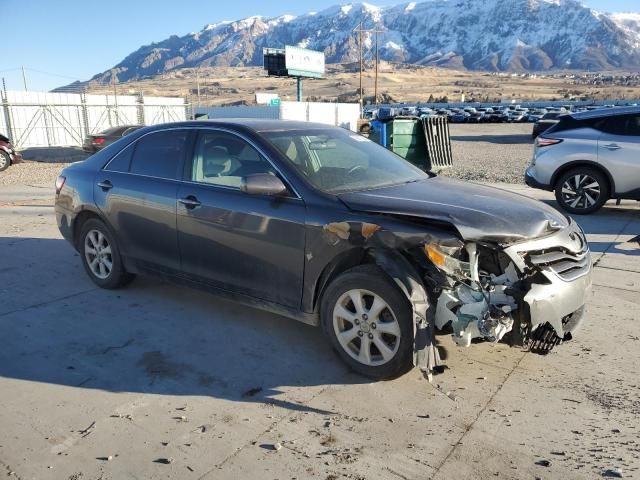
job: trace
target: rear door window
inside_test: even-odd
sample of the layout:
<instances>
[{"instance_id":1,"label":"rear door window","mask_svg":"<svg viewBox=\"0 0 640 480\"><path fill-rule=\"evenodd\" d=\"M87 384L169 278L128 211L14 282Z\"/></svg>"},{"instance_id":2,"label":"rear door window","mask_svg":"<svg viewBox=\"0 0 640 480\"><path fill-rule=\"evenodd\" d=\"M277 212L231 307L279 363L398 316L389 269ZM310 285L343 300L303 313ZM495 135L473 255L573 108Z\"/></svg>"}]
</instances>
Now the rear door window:
<instances>
[{"instance_id":1,"label":"rear door window","mask_svg":"<svg viewBox=\"0 0 640 480\"><path fill-rule=\"evenodd\" d=\"M130 171L131 173L153 177L169 179L177 179L181 177L180 170L184 156L188 147L189 130L181 129L156 132L146 135L136 142L135 149L132 156Z\"/></svg>"},{"instance_id":2,"label":"rear door window","mask_svg":"<svg viewBox=\"0 0 640 480\"><path fill-rule=\"evenodd\" d=\"M115 155L105 168L105 170L116 172L129 172L130 165L132 156L135 148L135 144L130 144L125 148Z\"/></svg>"},{"instance_id":3,"label":"rear door window","mask_svg":"<svg viewBox=\"0 0 640 480\"><path fill-rule=\"evenodd\" d=\"M630 136L640 136L640 115L621 115L608 118L602 123L601 129L603 132L615 135Z\"/></svg>"}]
</instances>

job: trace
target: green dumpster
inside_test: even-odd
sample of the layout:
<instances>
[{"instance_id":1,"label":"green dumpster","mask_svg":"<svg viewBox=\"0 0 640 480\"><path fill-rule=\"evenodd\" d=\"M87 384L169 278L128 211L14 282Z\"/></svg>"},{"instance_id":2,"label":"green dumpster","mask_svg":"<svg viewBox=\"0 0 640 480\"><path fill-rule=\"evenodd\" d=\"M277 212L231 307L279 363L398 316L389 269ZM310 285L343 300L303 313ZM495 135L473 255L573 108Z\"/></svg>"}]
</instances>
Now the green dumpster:
<instances>
[{"instance_id":1,"label":"green dumpster","mask_svg":"<svg viewBox=\"0 0 640 480\"><path fill-rule=\"evenodd\" d=\"M415 118L399 119L397 118L390 122L386 126L386 146L395 153L404 158L418 167L424 170L428 168L428 160L426 148L425 133L420 119Z\"/></svg>"}]
</instances>

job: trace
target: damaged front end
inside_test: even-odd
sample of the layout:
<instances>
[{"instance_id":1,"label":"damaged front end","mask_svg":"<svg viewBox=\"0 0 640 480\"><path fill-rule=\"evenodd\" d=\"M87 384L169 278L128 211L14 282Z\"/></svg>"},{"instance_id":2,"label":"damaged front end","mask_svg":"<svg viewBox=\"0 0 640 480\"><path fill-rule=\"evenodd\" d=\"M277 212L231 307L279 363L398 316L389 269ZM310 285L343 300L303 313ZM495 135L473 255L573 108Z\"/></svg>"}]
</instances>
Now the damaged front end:
<instances>
[{"instance_id":1,"label":"damaged front end","mask_svg":"<svg viewBox=\"0 0 640 480\"><path fill-rule=\"evenodd\" d=\"M574 221L568 226L542 238L506 246L479 242L469 242L458 249L446 248L433 244L425 244L426 255L441 274L434 324L439 330L450 324L454 341L461 346L469 346L474 338L497 342L505 338L512 344L529 346L533 352L546 353L562 341L571 338L571 333L577 329L583 317L585 300L591 285L591 261L587 243L583 233Z\"/></svg>"}]
</instances>

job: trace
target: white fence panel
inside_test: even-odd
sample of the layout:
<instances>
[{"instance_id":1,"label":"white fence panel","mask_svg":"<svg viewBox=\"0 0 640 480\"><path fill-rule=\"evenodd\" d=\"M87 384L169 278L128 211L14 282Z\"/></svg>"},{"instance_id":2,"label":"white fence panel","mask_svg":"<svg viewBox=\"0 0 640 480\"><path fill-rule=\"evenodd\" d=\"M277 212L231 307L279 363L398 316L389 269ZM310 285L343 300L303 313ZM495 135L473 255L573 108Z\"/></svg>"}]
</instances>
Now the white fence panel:
<instances>
[{"instance_id":1,"label":"white fence panel","mask_svg":"<svg viewBox=\"0 0 640 480\"><path fill-rule=\"evenodd\" d=\"M2 112L0 112L0 133L7 135L18 148L54 146L81 146L86 134L97 133L113 126L124 125L153 124L186 120L188 106L182 98L102 95L94 95L59 93L4 91L2 95Z\"/></svg>"},{"instance_id":2,"label":"white fence panel","mask_svg":"<svg viewBox=\"0 0 640 480\"><path fill-rule=\"evenodd\" d=\"M182 121L186 120L187 114L187 106L182 98L159 97L144 97L144 121L145 125L151 125L170 122Z\"/></svg>"},{"instance_id":3,"label":"white fence panel","mask_svg":"<svg viewBox=\"0 0 640 480\"><path fill-rule=\"evenodd\" d=\"M357 123L360 116L360 104L355 104L341 103L337 104L336 117L336 125L341 127L346 128L352 131L357 132Z\"/></svg>"},{"instance_id":4,"label":"white fence panel","mask_svg":"<svg viewBox=\"0 0 640 480\"><path fill-rule=\"evenodd\" d=\"M343 127L357 132L357 121L360 115L360 109L358 104L331 103L311 102L282 102L280 109L280 118L286 120L294 120L307 121Z\"/></svg>"},{"instance_id":5,"label":"white fence panel","mask_svg":"<svg viewBox=\"0 0 640 480\"><path fill-rule=\"evenodd\" d=\"M330 103L308 103L308 120L311 122L321 123L331 125L336 125L336 104Z\"/></svg>"},{"instance_id":6,"label":"white fence panel","mask_svg":"<svg viewBox=\"0 0 640 480\"><path fill-rule=\"evenodd\" d=\"M308 110L307 103L303 102L282 102L280 108L280 119L289 120L308 121Z\"/></svg>"},{"instance_id":7,"label":"white fence panel","mask_svg":"<svg viewBox=\"0 0 640 480\"><path fill-rule=\"evenodd\" d=\"M6 113L10 116L11 135L13 142L19 146L25 145L32 146L67 145L80 144L84 135L80 128L82 124L81 95L75 94L32 92L21 92L9 91L6 95Z\"/></svg>"},{"instance_id":8,"label":"white fence panel","mask_svg":"<svg viewBox=\"0 0 640 480\"><path fill-rule=\"evenodd\" d=\"M86 104L87 124L90 134L98 133L113 126L124 125L136 125L140 123L138 116L138 97L134 96L94 95L86 95L85 100Z\"/></svg>"}]
</instances>

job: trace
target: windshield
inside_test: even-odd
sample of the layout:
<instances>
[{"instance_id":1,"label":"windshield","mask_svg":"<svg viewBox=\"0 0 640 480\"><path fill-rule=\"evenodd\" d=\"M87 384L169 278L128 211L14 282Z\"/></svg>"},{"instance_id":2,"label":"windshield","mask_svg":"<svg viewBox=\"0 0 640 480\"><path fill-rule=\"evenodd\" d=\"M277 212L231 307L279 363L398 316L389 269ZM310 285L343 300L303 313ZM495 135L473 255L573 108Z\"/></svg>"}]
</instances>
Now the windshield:
<instances>
[{"instance_id":1,"label":"windshield","mask_svg":"<svg viewBox=\"0 0 640 480\"><path fill-rule=\"evenodd\" d=\"M385 148L361 136L340 128L276 131L260 132L263 136L288 158L298 171L303 175L318 189L328 193L337 193L378 188L426 179L429 175Z\"/></svg>"}]
</instances>

